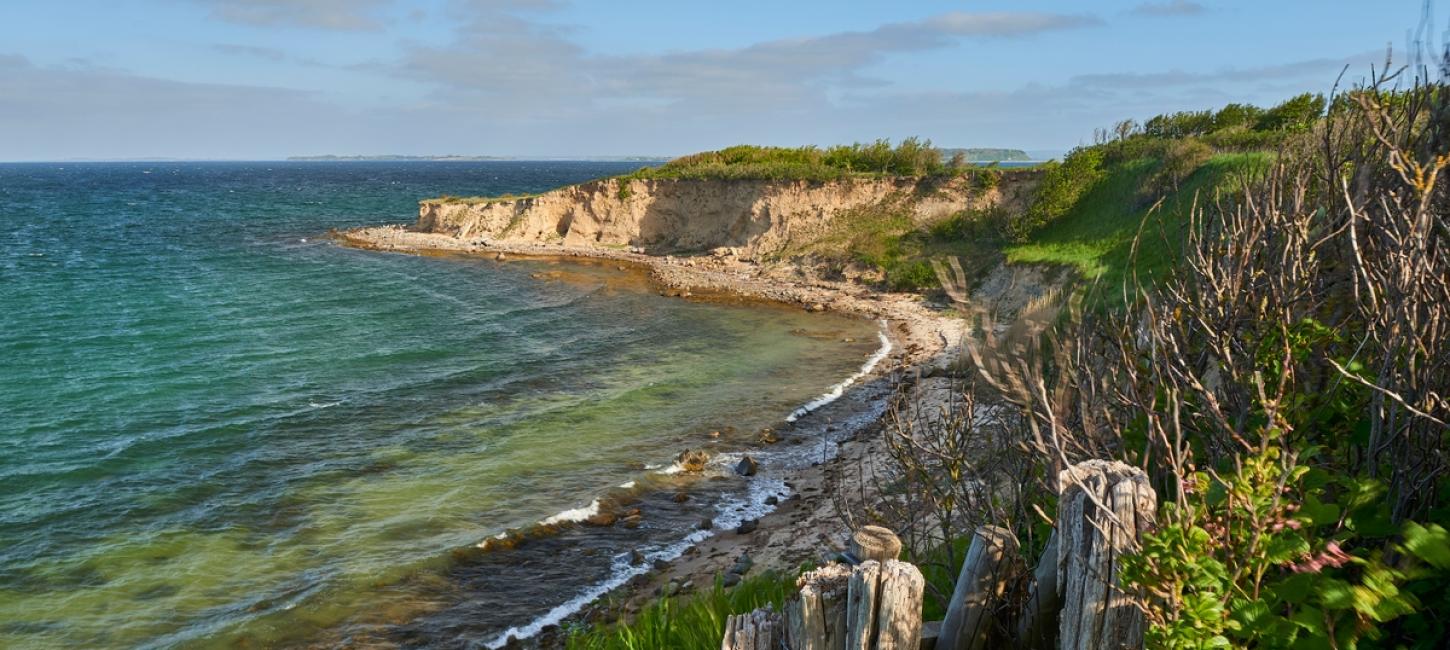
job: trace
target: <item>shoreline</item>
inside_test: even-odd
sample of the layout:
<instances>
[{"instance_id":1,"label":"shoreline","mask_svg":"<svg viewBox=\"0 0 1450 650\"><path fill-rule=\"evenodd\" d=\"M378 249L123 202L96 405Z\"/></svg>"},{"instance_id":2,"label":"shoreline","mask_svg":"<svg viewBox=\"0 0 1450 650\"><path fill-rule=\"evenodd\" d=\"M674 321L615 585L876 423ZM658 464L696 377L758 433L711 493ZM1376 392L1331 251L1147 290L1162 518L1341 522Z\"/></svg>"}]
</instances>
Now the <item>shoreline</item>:
<instances>
[{"instance_id":1,"label":"shoreline","mask_svg":"<svg viewBox=\"0 0 1450 650\"><path fill-rule=\"evenodd\" d=\"M754 571L797 568L804 562L818 562L846 548L848 533L831 495L841 490L856 494L871 488L863 477L838 471L880 457L879 436L869 435L879 428L893 398L953 360L968 326L942 306L931 305L917 295L879 292L861 285L816 279L790 264L763 265L726 256L657 256L623 249L567 247L560 245L505 245L412 231L399 226L385 226L330 233L334 240L349 248L422 255L474 255L499 259L562 260L589 263L615 263L622 270L642 270L661 295L694 300L765 303L798 307L810 312L833 312L881 321L882 348L855 374L830 386L826 393L778 419L781 442L808 450L792 467L763 465L751 484L785 486L779 493L756 495L761 512L749 520L754 526L691 532L671 558L659 558L611 585L580 585L579 596L533 620L522 622L495 638L480 640L488 647L562 647L561 625L584 620L605 624L632 613L660 594L706 589L747 554ZM738 453L764 452L768 443L758 442ZM511 633L528 635L511 641ZM573 611L559 612L567 604Z\"/></svg>"}]
</instances>

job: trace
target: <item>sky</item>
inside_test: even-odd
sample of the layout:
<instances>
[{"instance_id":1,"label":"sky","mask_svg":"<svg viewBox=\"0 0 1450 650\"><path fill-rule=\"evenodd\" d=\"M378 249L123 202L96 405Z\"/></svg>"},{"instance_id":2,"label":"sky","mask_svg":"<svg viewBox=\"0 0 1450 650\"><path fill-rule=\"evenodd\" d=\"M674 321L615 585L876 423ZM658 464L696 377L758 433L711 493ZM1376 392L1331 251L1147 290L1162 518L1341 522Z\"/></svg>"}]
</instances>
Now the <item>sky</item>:
<instances>
[{"instance_id":1,"label":"sky","mask_svg":"<svg viewBox=\"0 0 1450 650\"><path fill-rule=\"evenodd\" d=\"M1421 17L1423 0L1102 0L1096 1L772 0L6 0L0 1L0 161L155 158L272 160L294 155L454 154L546 157L680 154L744 143L793 146L921 137L945 147L1004 147L1057 152L1091 141L1093 130L1126 119L1241 102L1269 105L1303 91L1329 91L1346 65L1353 79L1382 64L1389 48L1401 59ZM1450 0L1437 0L1434 39L1441 39Z\"/></svg>"}]
</instances>

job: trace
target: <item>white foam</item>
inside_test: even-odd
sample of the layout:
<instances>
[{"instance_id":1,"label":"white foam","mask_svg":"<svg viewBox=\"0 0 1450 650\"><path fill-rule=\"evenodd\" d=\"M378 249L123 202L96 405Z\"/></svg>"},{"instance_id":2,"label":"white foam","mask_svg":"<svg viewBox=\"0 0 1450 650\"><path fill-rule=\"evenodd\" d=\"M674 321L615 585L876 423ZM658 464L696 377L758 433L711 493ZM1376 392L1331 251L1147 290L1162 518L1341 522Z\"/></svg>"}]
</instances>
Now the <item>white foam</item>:
<instances>
[{"instance_id":1,"label":"white foam","mask_svg":"<svg viewBox=\"0 0 1450 650\"><path fill-rule=\"evenodd\" d=\"M882 320L881 324L883 329L877 333L882 345L863 365L857 372L831 387L828 391L797 409L786 418L786 422L795 422L800 418L840 398L848 387L868 374L889 354L893 346L885 333L886 322Z\"/></svg>"},{"instance_id":2,"label":"white foam","mask_svg":"<svg viewBox=\"0 0 1450 650\"><path fill-rule=\"evenodd\" d=\"M656 471L657 474L668 475L678 474L685 471L684 466L678 461L668 466Z\"/></svg>"},{"instance_id":3,"label":"white foam","mask_svg":"<svg viewBox=\"0 0 1450 650\"><path fill-rule=\"evenodd\" d=\"M584 589L568 600L522 626L511 627L484 644L491 649L503 648L510 638L527 639L538 634L546 627L558 624L599 598L650 570L655 560L670 561L678 558L687 550L723 530L732 530L748 519L757 519L777 508L765 503L768 496L787 494L783 479L759 477L749 482L745 496L724 500L716 505L716 516L711 530L696 529L679 541L642 553L647 561L632 565L627 553L615 556L609 578ZM833 386L829 391L794 411L786 420L791 422L840 398L848 387L866 376L889 354L893 347L885 333L886 323L883 319L878 335L881 345L856 373ZM597 499L589 507L565 511L543 522L547 524L559 521L579 521L598 513ZM685 469L678 461L666 466L646 465L644 469L667 475L681 473ZM729 463L743 453L724 453L712 459L711 464Z\"/></svg>"},{"instance_id":4,"label":"white foam","mask_svg":"<svg viewBox=\"0 0 1450 650\"><path fill-rule=\"evenodd\" d=\"M619 488L628 490L629 489L633 489L637 485L636 481L631 480L626 482L619 485Z\"/></svg>"},{"instance_id":5,"label":"white foam","mask_svg":"<svg viewBox=\"0 0 1450 650\"><path fill-rule=\"evenodd\" d=\"M712 530L694 530L683 539L643 554L646 561L638 564L632 564L627 553L614 556L610 578L583 590L570 599L524 625L509 628L484 644L491 649L502 648L510 638L527 639L538 634L546 627L557 624L597 599L651 569L655 560L670 561L679 558L685 551L714 535L717 531L734 529L747 519L758 518L775 509L765 503L766 497L786 492L782 479L760 479L751 482L746 497L726 500L716 506L717 516Z\"/></svg>"},{"instance_id":6,"label":"white foam","mask_svg":"<svg viewBox=\"0 0 1450 650\"><path fill-rule=\"evenodd\" d=\"M600 502L596 498L588 506L572 509L562 511L539 522L544 525L554 525L562 523L580 522L600 513Z\"/></svg>"}]
</instances>

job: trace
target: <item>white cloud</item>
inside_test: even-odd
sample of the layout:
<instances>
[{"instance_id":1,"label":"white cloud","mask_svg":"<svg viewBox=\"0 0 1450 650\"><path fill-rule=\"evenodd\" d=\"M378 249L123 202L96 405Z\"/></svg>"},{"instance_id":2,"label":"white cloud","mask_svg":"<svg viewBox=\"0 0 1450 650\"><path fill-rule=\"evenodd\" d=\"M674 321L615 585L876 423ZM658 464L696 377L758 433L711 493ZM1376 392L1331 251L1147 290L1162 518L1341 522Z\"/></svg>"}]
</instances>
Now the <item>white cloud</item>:
<instances>
[{"instance_id":1,"label":"white cloud","mask_svg":"<svg viewBox=\"0 0 1450 650\"><path fill-rule=\"evenodd\" d=\"M1208 9L1201 4L1188 0L1170 0L1166 2L1151 2L1138 5L1131 12L1136 14L1159 17L1195 15L1205 13Z\"/></svg>"},{"instance_id":2,"label":"white cloud","mask_svg":"<svg viewBox=\"0 0 1450 650\"><path fill-rule=\"evenodd\" d=\"M299 27L351 31L380 29L382 25L376 18L376 11L392 0L200 0L211 7L212 16L223 21L260 27Z\"/></svg>"}]
</instances>

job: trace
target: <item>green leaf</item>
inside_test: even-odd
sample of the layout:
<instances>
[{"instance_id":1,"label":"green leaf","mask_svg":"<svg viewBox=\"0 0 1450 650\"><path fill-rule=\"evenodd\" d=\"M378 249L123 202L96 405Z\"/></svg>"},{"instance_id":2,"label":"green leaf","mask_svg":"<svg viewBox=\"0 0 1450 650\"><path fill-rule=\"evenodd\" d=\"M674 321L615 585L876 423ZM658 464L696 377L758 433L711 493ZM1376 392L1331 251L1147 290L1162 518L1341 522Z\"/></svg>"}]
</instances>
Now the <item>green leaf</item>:
<instances>
[{"instance_id":1,"label":"green leaf","mask_svg":"<svg viewBox=\"0 0 1450 650\"><path fill-rule=\"evenodd\" d=\"M1428 528L1414 522L1410 522L1405 526L1404 535L1405 541L1403 545L1406 551L1437 568L1442 569L1450 568L1450 534L1444 528L1437 524L1431 524Z\"/></svg>"},{"instance_id":2,"label":"green leaf","mask_svg":"<svg viewBox=\"0 0 1450 650\"><path fill-rule=\"evenodd\" d=\"M1306 496L1300 511L1304 516L1308 517L1311 523L1317 526L1329 525L1337 522L1340 518L1341 510L1338 505L1331 503L1322 503L1315 495L1311 494Z\"/></svg>"},{"instance_id":3,"label":"green leaf","mask_svg":"<svg viewBox=\"0 0 1450 650\"><path fill-rule=\"evenodd\" d=\"M1313 584L1318 576L1314 574L1300 573L1290 575L1272 587L1274 594L1282 601L1289 604L1297 604L1307 602L1313 590Z\"/></svg>"},{"instance_id":4,"label":"green leaf","mask_svg":"<svg viewBox=\"0 0 1450 650\"><path fill-rule=\"evenodd\" d=\"M1320 603L1327 609L1336 610L1354 609L1356 601L1356 595L1351 585L1343 580L1326 578L1321 583L1317 590Z\"/></svg>"}]
</instances>

